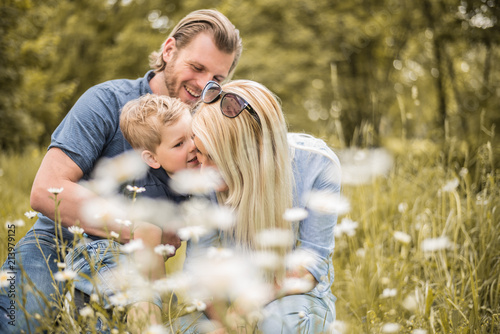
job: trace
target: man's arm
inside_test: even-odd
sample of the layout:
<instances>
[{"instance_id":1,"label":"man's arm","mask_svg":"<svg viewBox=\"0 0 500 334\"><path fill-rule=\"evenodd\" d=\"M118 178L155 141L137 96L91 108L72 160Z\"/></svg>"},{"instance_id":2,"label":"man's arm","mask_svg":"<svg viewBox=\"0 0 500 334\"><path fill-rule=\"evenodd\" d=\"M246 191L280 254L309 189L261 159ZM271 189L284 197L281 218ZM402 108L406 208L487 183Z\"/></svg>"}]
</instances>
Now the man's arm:
<instances>
[{"instance_id":1,"label":"man's arm","mask_svg":"<svg viewBox=\"0 0 500 334\"><path fill-rule=\"evenodd\" d=\"M60 201L59 210L62 226L68 227L74 225L78 222L87 234L103 237L108 237L108 230L113 230L113 226L107 226L107 228L96 226L85 221L81 213L81 208L85 200L91 199L96 196L92 192L79 184L78 181L82 178L83 173L79 166L59 148L50 148L46 154L37 173L31 190L30 203L33 210L40 212L54 221L55 215L55 203L51 195L48 190L50 188L61 188L65 189L57 196ZM122 242L128 241L129 237L127 229L122 229L117 225L115 230L122 230L121 237Z\"/></svg>"}]
</instances>

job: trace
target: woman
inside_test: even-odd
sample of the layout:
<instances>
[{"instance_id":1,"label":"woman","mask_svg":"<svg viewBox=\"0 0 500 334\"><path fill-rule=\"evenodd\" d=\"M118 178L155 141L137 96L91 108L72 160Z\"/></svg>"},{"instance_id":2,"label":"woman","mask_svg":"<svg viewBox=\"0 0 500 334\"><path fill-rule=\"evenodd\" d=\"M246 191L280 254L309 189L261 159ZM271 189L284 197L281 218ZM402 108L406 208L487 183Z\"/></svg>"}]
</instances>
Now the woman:
<instances>
[{"instance_id":1,"label":"woman","mask_svg":"<svg viewBox=\"0 0 500 334\"><path fill-rule=\"evenodd\" d=\"M193 126L194 141L198 151L198 159L203 168L213 167L218 170L225 184L216 194L217 202L233 209L236 216L236 224L228 231L220 231L202 238L199 243L188 242L186 265L210 246L232 247L249 252L262 249L258 237L261 232L275 229L282 232L288 231L295 237L289 245L281 248L282 252L303 250L315 259L298 270L288 270L271 278L278 288L282 288L283 277L299 277L313 283L304 291L290 291L264 306L264 317L258 322L257 331L265 333L318 333L326 330L335 317L334 302L335 298L330 291L333 278L331 258L334 244L333 230L337 217L335 213L327 210L322 212L313 210L305 195L323 192L332 195L340 192L340 167L337 157L322 141L306 135L288 134L284 117L277 97L263 85L248 80L236 80L222 86L212 81L207 84L202 93L202 102L194 115ZM309 216L300 218L301 222L291 224L283 214L292 207L305 208ZM204 314L210 319L218 318L209 306ZM195 326L191 326L191 331L200 332Z\"/></svg>"}]
</instances>

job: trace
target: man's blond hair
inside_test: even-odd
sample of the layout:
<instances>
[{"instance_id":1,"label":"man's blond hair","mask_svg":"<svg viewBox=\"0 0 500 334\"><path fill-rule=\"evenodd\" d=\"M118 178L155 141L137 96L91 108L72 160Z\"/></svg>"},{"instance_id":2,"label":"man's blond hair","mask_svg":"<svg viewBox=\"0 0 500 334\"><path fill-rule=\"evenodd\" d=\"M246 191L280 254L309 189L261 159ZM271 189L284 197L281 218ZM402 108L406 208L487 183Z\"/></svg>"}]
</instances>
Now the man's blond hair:
<instances>
[{"instance_id":1,"label":"man's blond hair","mask_svg":"<svg viewBox=\"0 0 500 334\"><path fill-rule=\"evenodd\" d=\"M156 72L160 72L164 70L166 65L162 55L164 45L167 39L171 37L175 38L177 48L181 49L185 47L199 34L205 32L211 35L217 48L221 51L230 54L234 53L235 55L233 62L230 68L228 78L233 74L242 52L242 41L239 35L239 31L235 27L223 14L215 10L198 10L192 12L183 18L174 28L159 50L150 54L150 67Z\"/></svg>"}]
</instances>

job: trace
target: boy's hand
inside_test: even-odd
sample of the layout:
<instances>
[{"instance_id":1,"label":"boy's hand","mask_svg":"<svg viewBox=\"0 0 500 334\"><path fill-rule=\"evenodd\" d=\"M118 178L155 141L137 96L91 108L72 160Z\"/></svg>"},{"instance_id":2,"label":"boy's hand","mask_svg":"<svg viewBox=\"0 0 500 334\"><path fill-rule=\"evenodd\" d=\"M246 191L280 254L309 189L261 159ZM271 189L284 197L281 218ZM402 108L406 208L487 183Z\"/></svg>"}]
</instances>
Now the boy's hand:
<instances>
[{"instance_id":1,"label":"boy's hand","mask_svg":"<svg viewBox=\"0 0 500 334\"><path fill-rule=\"evenodd\" d=\"M179 237L176 233L177 232L167 230L163 230L162 234L162 238L161 243L164 244L168 244L173 246L177 249L176 250L181 246L181 241ZM175 254L171 255L172 256L176 255Z\"/></svg>"}]
</instances>

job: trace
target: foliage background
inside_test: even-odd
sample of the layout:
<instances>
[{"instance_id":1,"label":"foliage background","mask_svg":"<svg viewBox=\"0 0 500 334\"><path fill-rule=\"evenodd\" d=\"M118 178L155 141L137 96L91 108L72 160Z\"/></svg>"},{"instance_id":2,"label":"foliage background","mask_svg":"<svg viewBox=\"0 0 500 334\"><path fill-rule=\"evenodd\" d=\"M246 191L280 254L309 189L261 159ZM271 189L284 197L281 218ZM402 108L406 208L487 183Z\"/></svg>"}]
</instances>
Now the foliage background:
<instances>
[{"instance_id":1,"label":"foliage background","mask_svg":"<svg viewBox=\"0 0 500 334\"><path fill-rule=\"evenodd\" d=\"M148 54L159 48L173 25L188 12L202 8L216 8L225 14L239 29L244 42L244 52L234 78L246 78L262 82L280 96L292 130L309 132L325 138L334 145L383 145L386 137L424 138L440 142L446 137L454 137L476 146L478 141L491 138L499 119L499 94L498 43L500 36L497 21L499 10L496 0L425 0L416 2L408 0L357 0L348 2L321 0L262 1L214 0L161 1L157 0L87 0L63 2L55 0L3 0L0 9L0 146L2 150L23 150L30 144L46 146L51 133L79 96L92 85L114 78L136 78L148 71ZM493 145L496 153L499 145Z\"/></svg>"},{"instance_id":2,"label":"foliage background","mask_svg":"<svg viewBox=\"0 0 500 334\"><path fill-rule=\"evenodd\" d=\"M260 81L280 96L291 130L309 132L324 139L338 152L348 147L385 147L395 155L394 167L387 177L362 185L344 185L344 193L351 199L352 211L347 217L359 223L357 235L338 239L334 258L336 271L334 292L337 297L337 317L351 325L351 332L381 332L384 323L395 322L403 324L402 333L421 327L431 332L458 333L494 333L499 327L500 221L497 208L500 200L498 162L500 147L495 131L500 118L499 108L500 94L498 0L355 0L351 1L305 0L204 0L82 0L78 1L36 0L0 0L0 197L2 222L21 218L29 208L30 187L52 132L80 95L92 85L115 78L136 78L148 71L148 53L159 48L173 24L193 9L215 8L224 13L239 29L244 43L244 52L234 77ZM421 239L449 235L456 248L429 257L421 253ZM410 312L403 306L406 295L418 296L418 307ZM395 231L405 232L413 238L409 244L398 243L393 237ZM443 194L442 187L455 178L459 180L458 188ZM380 298L386 288L398 289L395 298ZM18 228L16 238L21 237L30 226ZM5 258L5 245L2 237L1 259ZM400 203L408 207L399 211Z\"/></svg>"}]
</instances>

